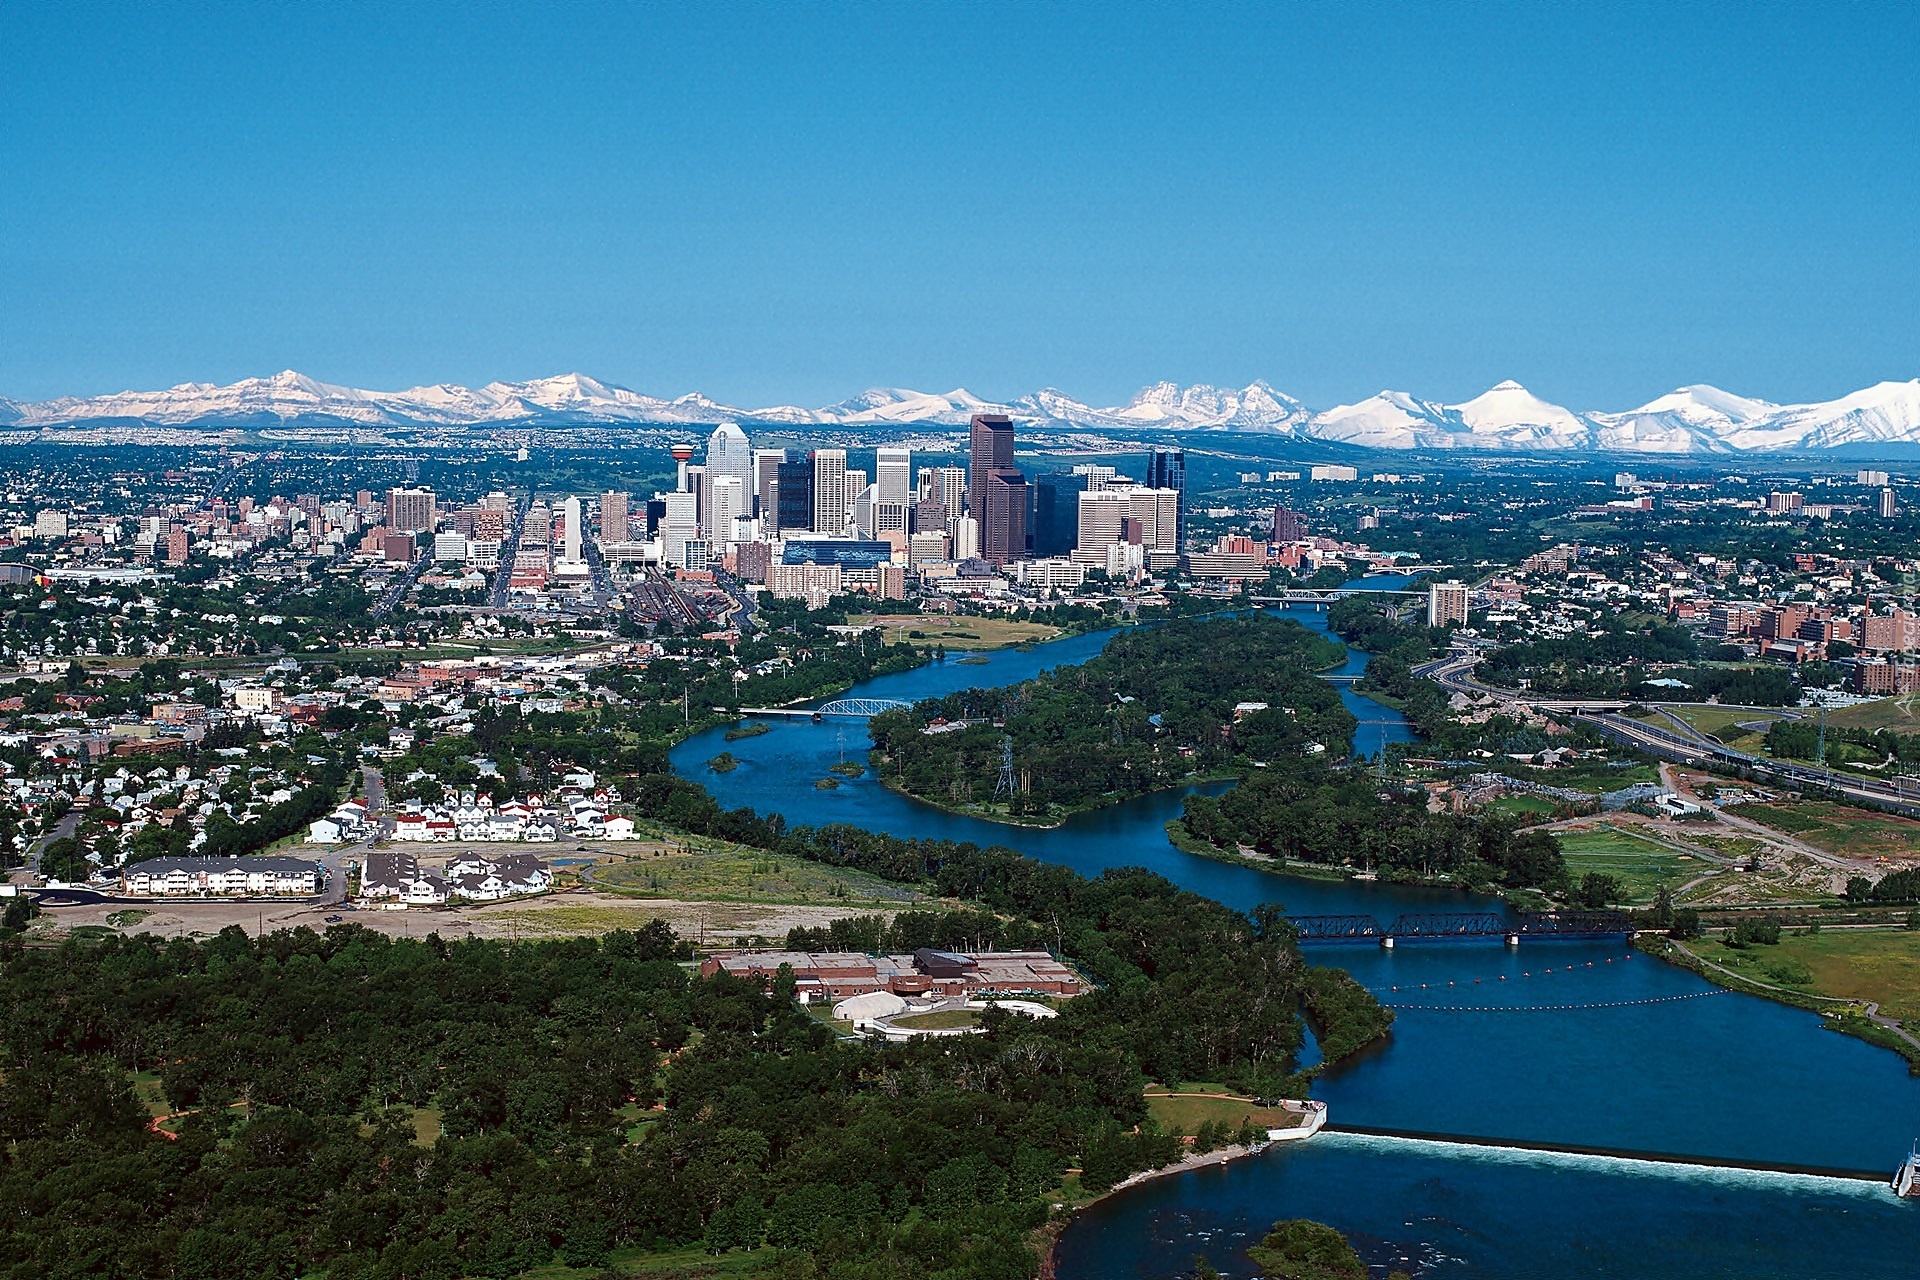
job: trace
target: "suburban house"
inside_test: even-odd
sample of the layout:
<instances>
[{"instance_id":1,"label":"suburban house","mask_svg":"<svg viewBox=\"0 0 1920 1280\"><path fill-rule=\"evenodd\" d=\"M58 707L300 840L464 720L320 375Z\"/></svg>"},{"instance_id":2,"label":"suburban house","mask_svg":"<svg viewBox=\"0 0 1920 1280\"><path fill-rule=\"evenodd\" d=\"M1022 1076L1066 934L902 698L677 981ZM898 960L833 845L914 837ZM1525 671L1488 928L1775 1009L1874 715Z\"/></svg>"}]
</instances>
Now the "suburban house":
<instances>
[{"instance_id":1,"label":"suburban house","mask_svg":"<svg viewBox=\"0 0 1920 1280\"><path fill-rule=\"evenodd\" d=\"M506 898L544 892L552 887L552 874L546 863L529 854L512 854L497 859L468 854L449 860L445 870L450 892L455 896L475 902L495 901Z\"/></svg>"},{"instance_id":2,"label":"suburban house","mask_svg":"<svg viewBox=\"0 0 1920 1280\"><path fill-rule=\"evenodd\" d=\"M448 897L447 885L442 876L421 870L414 855L387 850L375 850L368 855L361 877L361 899L406 906L444 904Z\"/></svg>"}]
</instances>

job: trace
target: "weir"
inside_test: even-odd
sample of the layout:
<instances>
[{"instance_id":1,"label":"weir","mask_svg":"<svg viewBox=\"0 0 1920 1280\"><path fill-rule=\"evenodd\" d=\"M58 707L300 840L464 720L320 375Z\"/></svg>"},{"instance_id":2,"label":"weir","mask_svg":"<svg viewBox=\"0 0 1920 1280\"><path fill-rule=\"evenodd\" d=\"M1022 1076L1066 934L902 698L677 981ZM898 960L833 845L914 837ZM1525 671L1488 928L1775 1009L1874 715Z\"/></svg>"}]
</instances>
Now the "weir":
<instances>
[{"instance_id":1,"label":"weir","mask_svg":"<svg viewBox=\"0 0 1920 1280\"><path fill-rule=\"evenodd\" d=\"M1323 1125L1324 1133L1442 1144L1458 1147L1530 1152L1542 1154L1641 1162L1686 1168L1737 1170L1799 1176L1841 1179L1853 1182L1886 1183L1884 1172L1811 1165L1779 1163L1611 1147L1562 1144L1335 1123Z\"/></svg>"}]
</instances>

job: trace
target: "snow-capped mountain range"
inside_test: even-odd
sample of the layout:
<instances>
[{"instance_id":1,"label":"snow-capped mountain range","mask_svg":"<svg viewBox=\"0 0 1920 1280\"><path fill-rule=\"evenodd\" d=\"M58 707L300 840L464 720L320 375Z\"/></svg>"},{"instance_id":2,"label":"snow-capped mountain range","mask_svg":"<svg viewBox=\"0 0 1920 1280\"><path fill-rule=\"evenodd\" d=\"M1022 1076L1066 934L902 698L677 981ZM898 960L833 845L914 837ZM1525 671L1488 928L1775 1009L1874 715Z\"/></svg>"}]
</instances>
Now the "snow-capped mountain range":
<instances>
[{"instance_id":1,"label":"snow-capped mountain range","mask_svg":"<svg viewBox=\"0 0 1920 1280\"><path fill-rule=\"evenodd\" d=\"M1884 382L1830 402L1786 405L1746 398L1705 385L1687 386L1626 412L1574 411L1538 398L1514 381L1503 382L1463 404L1441 404L1394 391L1317 412L1259 380L1241 389L1159 383L1145 388L1124 405L1095 408L1050 388L998 405L960 389L942 395L882 387L825 408L739 408L691 394L672 399L653 397L576 373L524 382L494 382L476 389L444 384L386 393L332 385L289 371L223 386L192 382L167 389L26 403L0 399L0 426L46 428L110 421L161 425L283 425L304 420L378 426L503 426L577 423L710 424L729 419L791 426L964 425L975 413L1003 413L1038 428L1256 431L1370 448L1667 454L1786 452L1920 445L1920 381Z\"/></svg>"}]
</instances>

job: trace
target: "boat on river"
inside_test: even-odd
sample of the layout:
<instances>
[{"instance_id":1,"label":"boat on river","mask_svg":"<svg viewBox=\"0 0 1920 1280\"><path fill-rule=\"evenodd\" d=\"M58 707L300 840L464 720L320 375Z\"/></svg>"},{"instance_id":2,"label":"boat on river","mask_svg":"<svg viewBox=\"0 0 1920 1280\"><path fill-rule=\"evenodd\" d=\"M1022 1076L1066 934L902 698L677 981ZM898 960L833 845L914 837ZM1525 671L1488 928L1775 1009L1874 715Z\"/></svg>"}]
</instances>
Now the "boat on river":
<instances>
[{"instance_id":1,"label":"boat on river","mask_svg":"<svg viewBox=\"0 0 1920 1280\"><path fill-rule=\"evenodd\" d=\"M1896 1195L1903 1197L1920 1197L1920 1142L1916 1142L1910 1154L1893 1176L1892 1187Z\"/></svg>"}]
</instances>

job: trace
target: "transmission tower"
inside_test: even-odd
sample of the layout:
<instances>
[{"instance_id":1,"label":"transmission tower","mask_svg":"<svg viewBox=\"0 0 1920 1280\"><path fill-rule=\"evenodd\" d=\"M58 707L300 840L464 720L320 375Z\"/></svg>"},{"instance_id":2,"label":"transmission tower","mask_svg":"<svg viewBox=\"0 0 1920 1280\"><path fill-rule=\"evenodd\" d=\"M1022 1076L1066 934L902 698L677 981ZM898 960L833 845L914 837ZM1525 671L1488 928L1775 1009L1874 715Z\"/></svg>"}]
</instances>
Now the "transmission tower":
<instances>
[{"instance_id":1,"label":"transmission tower","mask_svg":"<svg viewBox=\"0 0 1920 1280\"><path fill-rule=\"evenodd\" d=\"M1012 748L1013 744L1010 736L1004 736L1001 746L1001 766L993 797L997 802L1004 793L1011 801L1015 789Z\"/></svg>"}]
</instances>

